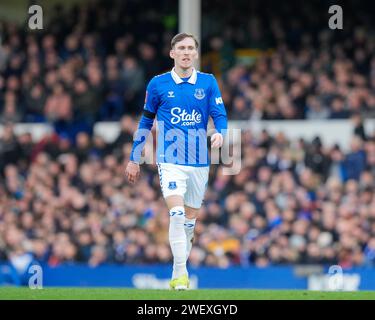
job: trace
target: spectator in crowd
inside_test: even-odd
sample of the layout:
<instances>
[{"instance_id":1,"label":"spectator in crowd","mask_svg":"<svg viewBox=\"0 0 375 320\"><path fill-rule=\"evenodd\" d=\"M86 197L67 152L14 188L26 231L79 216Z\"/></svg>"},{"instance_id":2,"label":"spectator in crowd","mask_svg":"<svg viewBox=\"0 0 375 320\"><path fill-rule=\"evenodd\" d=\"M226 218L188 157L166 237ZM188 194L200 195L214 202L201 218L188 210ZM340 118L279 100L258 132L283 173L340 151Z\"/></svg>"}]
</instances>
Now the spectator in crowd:
<instances>
[{"instance_id":1,"label":"spectator in crowd","mask_svg":"<svg viewBox=\"0 0 375 320\"><path fill-rule=\"evenodd\" d=\"M3 127L3 131L0 137L0 172L2 172L8 164L12 163L16 163L19 156L19 144L17 139L15 135L14 136L13 126L10 122Z\"/></svg>"},{"instance_id":2,"label":"spectator in crowd","mask_svg":"<svg viewBox=\"0 0 375 320\"><path fill-rule=\"evenodd\" d=\"M71 120L73 115L72 112L72 99L69 93L65 89L63 83L55 83L52 88L52 94L47 98L44 110L45 117L50 121L53 122L61 120L63 121L67 121Z\"/></svg>"},{"instance_id":3,"label":"spectator in crowd","mask_svg":"<svg viewBox=\"0 0 375 320\"><path fill-rule=\"evenodd\" d=\"M123 67L122 76L124 80L126 89L125 96L125 103L128 107L128 113L139 114L142 107L144 87L145 81L144 73L144 69L140 66L136 58L130 56L123 59Z\"/></svg>"},{"instance_id":4,"label":"spectator in crowd","mask_svg":"<svg viewBox=\"0 0 375 320\"><path fill-rule=\"evenodd\" d=\"M353 136L352 140L350 145L351 151L344 160L344 168L347 180L352 179L359 180L361 172L363 172L366 166L366 154L363 148L363 142L359 136Z\"/></svg>"},{"instance_id":5,"label":"spectator in crowd","mask_svg":"<svg viewBox=\"0 0 375 320\"><path fill-rule=\"evenodd\" d=\"M43 108L45 104L46 100L46 93L44 88L41 83L37 82L30 88L25 93L26 111L27 115L25 120L29 122L43 122L44 120L43 116L44 112Z\"/></svg>"}]
</instances>

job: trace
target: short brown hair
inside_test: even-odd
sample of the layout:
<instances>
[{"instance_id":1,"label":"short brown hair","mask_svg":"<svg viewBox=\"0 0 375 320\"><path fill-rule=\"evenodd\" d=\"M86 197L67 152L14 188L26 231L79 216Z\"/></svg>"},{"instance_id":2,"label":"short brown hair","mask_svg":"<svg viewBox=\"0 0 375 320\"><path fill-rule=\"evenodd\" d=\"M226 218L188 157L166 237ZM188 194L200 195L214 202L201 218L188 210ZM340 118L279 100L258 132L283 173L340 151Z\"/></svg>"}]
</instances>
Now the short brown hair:
<instances>
[{"instance_id":1,"label":"short brown hair","mask_svg":"<svg viewBox=\"0 0 375 320\"><path fill-rule=\"evenodd\" d=\"M193 39L195 43L197 49L199 45L197 40L193 34L185 33L179 33L174 36L171 41L171 48L173 48L177 42L179 42L189 37Z\"/></svg>"}]
</instances>

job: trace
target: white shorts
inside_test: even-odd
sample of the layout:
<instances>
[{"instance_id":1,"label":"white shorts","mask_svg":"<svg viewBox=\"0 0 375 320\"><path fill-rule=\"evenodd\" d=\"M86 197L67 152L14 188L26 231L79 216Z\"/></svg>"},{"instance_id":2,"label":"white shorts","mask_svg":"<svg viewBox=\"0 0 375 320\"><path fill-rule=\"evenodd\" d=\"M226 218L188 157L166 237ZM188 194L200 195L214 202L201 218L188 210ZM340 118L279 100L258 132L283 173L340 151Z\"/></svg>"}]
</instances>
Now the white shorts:
<instances>
[{"instance_id":1,"label":"white shorts","mask_svg":"<svg viewBox=\"0 0 375 320\"><path fill-rule=\"evenodd\" d=\"M188 166L166 163L158 163L158 168L161 188L164 198L173 195L181 195L184 199L184 204L189 207L199 209L202 204L207 186L209 173L209 166L199 167Z\"/></svg>"}]
</instances>

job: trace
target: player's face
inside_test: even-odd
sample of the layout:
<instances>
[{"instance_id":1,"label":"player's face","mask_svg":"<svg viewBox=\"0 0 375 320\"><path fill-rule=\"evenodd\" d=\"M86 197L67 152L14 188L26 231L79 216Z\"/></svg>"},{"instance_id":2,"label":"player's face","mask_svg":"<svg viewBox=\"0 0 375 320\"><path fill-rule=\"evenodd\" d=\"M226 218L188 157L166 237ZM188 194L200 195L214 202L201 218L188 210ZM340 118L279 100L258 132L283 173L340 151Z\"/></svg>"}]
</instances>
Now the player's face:
<instances>
[{"instance_id":1,"label":"player's face","mask_svg":"<svg viewBox=\"0 0 375 320\"><path fill-rule=\"evenodd\" d=\"M176 43L174 47L170 52L171 59L172 58L173 58L175 62L175 66L176 66L182 69L188 69L192 67L194 62L198 57L198 52L195 43L194 39L187 37L181 41Z\"/></svg>"}]
</instances>

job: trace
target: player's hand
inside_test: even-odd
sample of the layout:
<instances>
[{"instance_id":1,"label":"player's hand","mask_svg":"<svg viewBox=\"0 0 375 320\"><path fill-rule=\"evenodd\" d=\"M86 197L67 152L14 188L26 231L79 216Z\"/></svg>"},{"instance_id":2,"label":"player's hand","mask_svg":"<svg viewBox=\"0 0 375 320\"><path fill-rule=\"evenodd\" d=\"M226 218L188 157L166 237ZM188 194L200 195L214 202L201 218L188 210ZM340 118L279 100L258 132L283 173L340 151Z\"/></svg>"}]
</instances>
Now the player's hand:
<instances>
[{"instance_id":1,"label":"player's hand","mask_svg":"<svg viewBox=\"0 0 375 320\"><path fill-rule=\"evenodd\" d=\"M221 133L216 133L211 136L211 148L220 148L223 144L224 139Z\"/></svg>"},{"instance_id":2,"label":"player's hand","mask_svg":"<svg viewBox=\"0 0 375 320\"><path fill-rule=\"evenodd\" d=\"M125 173L126 177L129 181L130 183L134 183L138 180L140 173L140 167L138 163L131 161L129 161L126 168Z\"/></svg>"}]
</instances>

